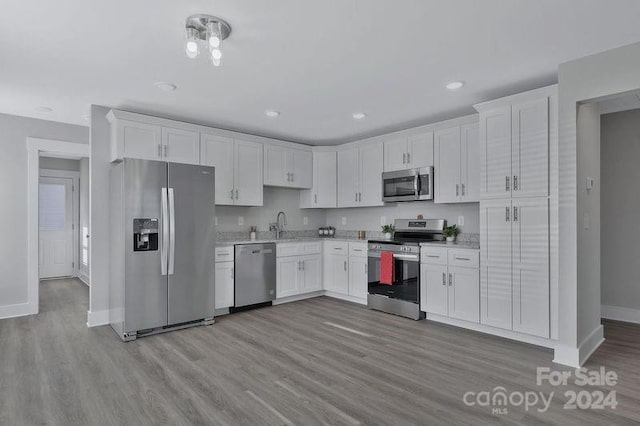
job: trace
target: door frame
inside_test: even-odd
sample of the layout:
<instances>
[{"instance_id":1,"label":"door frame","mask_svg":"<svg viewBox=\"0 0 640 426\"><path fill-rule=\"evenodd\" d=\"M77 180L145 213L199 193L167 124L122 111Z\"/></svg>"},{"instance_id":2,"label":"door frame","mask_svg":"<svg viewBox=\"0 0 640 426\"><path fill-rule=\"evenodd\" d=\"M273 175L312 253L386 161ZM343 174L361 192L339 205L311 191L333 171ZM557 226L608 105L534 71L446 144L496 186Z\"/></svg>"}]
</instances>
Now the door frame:
<instances>
[{"instance_id":1,"label":"door frame","mask_svg":"<svg viewBox=\"0 0 640 426\"><path fill-rule=\"evenodd\" d=\"M80 241L79 224L80 220L79 215L79 188L80 171L59 170L49 169L39 169L40 171L39 177L64 178L72 179L72 233L73 247L72 251L73 267L72 277L77 277L79 272L79 251ZM38 228L38 235L40 231Z\"/></svg>"},{"instance_id":2,"label":"door frame","mask_svg":"<svg viewBox=\"0 0 640 426\"><path fill-rule=\"evenodd\" d=\"M16 306L12 310L13 316L33 315L39 313L39 202L38 198L40 173L39 165L40 161L40 155L48 156L52 155L66 157L90 157L91 152L89 144L78 143L47 139L26 137L27 155L27 302Z\"/></svg>"}]
</instances>

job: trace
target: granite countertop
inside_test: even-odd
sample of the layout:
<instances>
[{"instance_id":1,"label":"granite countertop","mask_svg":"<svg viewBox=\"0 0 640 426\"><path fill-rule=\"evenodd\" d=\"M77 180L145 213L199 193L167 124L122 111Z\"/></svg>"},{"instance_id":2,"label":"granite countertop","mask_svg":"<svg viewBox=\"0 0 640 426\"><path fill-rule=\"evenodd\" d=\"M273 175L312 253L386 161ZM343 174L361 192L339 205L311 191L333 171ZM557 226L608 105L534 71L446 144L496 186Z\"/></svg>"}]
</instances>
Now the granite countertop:
<instances>
[{"instance_id":1,"label":"granite countertop","mask_svg":"<svg viewBox=\"0 0 640 426\"><path fill-rule=\"evenodd\" d=\"M242 240L216 241L216 246L227 246L241 244L249 244L272 243L293 243L297 242L320 241L328 240L331 241L356 242L361 242L365 243L368 241L356 238L344 237L319 237L301 236L299 237L294 237L275 239L260 239L252 240L248 239Z\"/></svg>"},{"instance_id":2,"label":"granite countertop","mask_svg":"<svg viewBox=\"0 0 640 426\"><path fill-rule=\"evenodd\" d=\"M453 242L440 241L428 242L424 242L419 245L424 246L432 246L444 248L452 248L471 249L478 250L480 249L480 245L479 241L473 241L462 240Z\"/></svg>"}]
</instances>

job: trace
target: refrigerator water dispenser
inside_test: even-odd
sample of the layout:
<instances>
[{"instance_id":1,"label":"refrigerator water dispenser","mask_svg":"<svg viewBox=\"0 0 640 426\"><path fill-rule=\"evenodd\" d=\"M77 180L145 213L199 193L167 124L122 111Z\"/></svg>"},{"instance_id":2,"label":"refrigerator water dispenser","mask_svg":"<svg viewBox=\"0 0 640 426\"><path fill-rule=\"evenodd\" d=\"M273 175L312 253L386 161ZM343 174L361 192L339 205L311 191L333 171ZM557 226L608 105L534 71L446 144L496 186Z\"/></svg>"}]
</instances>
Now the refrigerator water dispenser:
<instances>
[{"instance_id":1,"label":"refrigerator water dispenser","mask_svg":"<svg viewBox=\"0 0 640 426\"><path fill-rule=\"evenodd\" d=\"M154 218L133 218L133 251L158 251L158 219Z\"/></svg>"}]
</instances>

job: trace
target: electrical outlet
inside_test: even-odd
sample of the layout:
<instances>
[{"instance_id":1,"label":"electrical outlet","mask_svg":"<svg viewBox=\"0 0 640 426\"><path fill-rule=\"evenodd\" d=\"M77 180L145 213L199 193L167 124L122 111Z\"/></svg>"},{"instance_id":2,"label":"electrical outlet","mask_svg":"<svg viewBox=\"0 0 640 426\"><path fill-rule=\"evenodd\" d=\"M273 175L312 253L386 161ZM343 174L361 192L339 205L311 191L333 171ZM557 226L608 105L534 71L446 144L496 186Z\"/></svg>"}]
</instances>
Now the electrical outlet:
<instances>
[{"instance_id":1,"label":"electrical outlet","mask_svg":"<svg viewBox=\"0 0 640 426\"><path fill-rule=\"evenodd\" d=\"M457 225L460 226L464 226L464 216L458 216Z\"/></svg>"},{"instance_id":2,"label":"electrical outlet","mask_svg":"<svg viewBox=\"0 0 640 426\"><path fill-rule=\"evenodd\" d=\"M217 227L218 224L218 218L216 215L214 218L214 222Z\"/></svg>"},{"instance_id":3,"label":"electrical outlet","mask_svg":"<svg viewBox=\"0 0 640 426\"><path fill-rule=\"evenodd\" d=\"M347 219L346 217L342 217L341 220L342 225L347 225Z\"/></svg>"},{"instance_id":4,"label":"electrical outlet","mask_svg":"<svg viewBox=\"0 0 640 426\"><path fill-rule=\"evenodd\" d=\"M381 216L380 219L380 225L384 225L387 224L386 220L386 216Z\"/></svg>"},{"instance_id":5,"label":"electrical outlet","mask_svg":"<svg viewBox=\"0 0 640 426\"><path fill-rule=\"evenodd\" d=\"M242 216L238 216L238 224L239 226L243 226L244 224L244 217Z\"/></svg>"},{"instance_id":6,"label":"electrical outlet","mask_svg":"<svg viewBox=\"0 0 640 426\"><path fill-rule=\"evenodd\" d=\"M308 225L308 217L303 217L303 223L304 225Z\"/></svg>"}]
</instances>

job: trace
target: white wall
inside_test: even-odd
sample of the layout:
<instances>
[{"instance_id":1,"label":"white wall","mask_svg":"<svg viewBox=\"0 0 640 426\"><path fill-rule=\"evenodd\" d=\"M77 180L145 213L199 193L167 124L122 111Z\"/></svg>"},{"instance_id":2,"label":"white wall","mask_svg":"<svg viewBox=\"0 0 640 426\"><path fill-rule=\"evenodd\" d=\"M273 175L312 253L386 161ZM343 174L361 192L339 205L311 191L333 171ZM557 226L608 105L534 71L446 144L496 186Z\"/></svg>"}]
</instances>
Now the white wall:
<instances>
[{"instance_id":1,"label":"white wall","mask_svg":"<svg viewBox=\"0 0 640 426\"><path fill-rule=\"evenodd\" d=\"M423 201L421 202L409 202L390 204L380 207L354 208L332 209L328 210L326 220L328 225L332 225L339 229L350 230L381 231L381 217L385 216L385 223L392 224L395 219L401 219L416 218L420 213L426 218L438 219L442 218L446 219L448 225L457 224L459 215L464 217L464 226L459 227L463 233L479 233L479 203L449 204L436 204L431 201ZM342 225L343 216L347 221L346 225Z\"/></svg>"},{"instance_id":2,"label":"white wall","mask_svg":"<svg viewBox=\"0 0 640 426\"><path fill-rule=\"evenodd\" d=\"M88 129L84 127L22 117L0 114L0 143L2 147L2 155L0 155L0 197L10 202L3 202L0 211L0 278L0 318L4 316L3 307L27 302L27 194L27 160L26 137L32 137L80 143L88 143Z\"/></svg>"},{"instance_id":3,"label":"white wall","mask_svg":"<svg viewBox=\"0 0 640 426\"><path fill-rule=\"evenodd\" d=\"M590 315L579 315L578 311L599 311L599 290L597 299L584 298L578 305L578 291L585 291L592 296L592 291L578 288L578 269L587 268L594 259L589 257L592 253L578 252L578 233L583 231L580 225L585 207L580 204L577 193L584 188L578 186L593 170L581 170L579 165L589 163L584 161L578 161L580 157L599 156L599 147L596 152L593 146L587 145L583 147L577 137L577 103L613 94L640 89L640 42L562 64L559 67L559 186L560 213L559 220L560 244L560 257L559 332L559 343L555 352L557 362L575 366L584 361L591 351L601 340L598 335L600 327L599 321L578 324L579 320L590 321ZM599 227L600 224L591 223L591 227Z\"/></svg>"},{"instance_id":4,"label":"white wall","mask_svg":"<svg viewBox=\"0 0 640 426\"><path fill-rule=\"evenodd\" d=\"M640 109L603 115L601 121L601 221L602 225L601 246L601 304L610 307L620 307L640 310L640 233L640 191L636 188L640 178Z\"/></svg>"},{"instance_id":5,"label":"white wall","mask_svg":"<svg viewBox=\"0 0 640 426\"><path fill-rule=\"evenodd\" d=\"M41 169L59 170L70 171L80 171L80 160L57 158L40 156L39 167Z\"/></svg>"},{"instance_id":6,"label":"white wall","mask_svg":"<svg viewBox=\"0 0 640 426\"><path fill-rule=\"evenodd\" d=\"M264 206L256 207L216 206L216 215L218 223L216 231L244 231L249 232L250 225L256 225L259 231L269 231L268 224L275 222L278 212L284 211L287 216L287 225L284 230L314 230L326 224L326 214L324 210L316 209L299 209L299 190L295 189L268 187L264 187ZM244 216L244 225L238 225L238 216ZM304 217L308 218L308 224L304 226Z\"/></svg>"}]
</instances>

